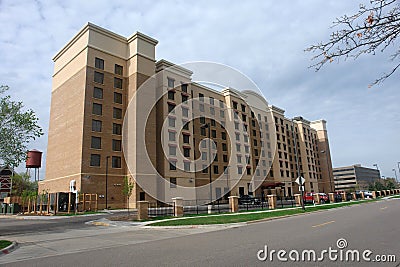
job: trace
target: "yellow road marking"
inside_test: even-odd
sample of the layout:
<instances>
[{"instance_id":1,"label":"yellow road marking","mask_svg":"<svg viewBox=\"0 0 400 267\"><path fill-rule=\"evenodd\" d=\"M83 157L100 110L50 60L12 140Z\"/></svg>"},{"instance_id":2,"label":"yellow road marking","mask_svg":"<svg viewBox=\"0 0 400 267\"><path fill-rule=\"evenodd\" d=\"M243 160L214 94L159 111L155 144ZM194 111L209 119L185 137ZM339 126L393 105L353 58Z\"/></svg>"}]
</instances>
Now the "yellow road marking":
<instances>
[{"instance_id":1,"label":"yellow road marking","mask_svg":"<svg viewBox=\"0 0 400 267\"><path fill-rule=\"evenodd\" d=\"M314 228L314 227L318 227L333 223L336 221L330 221L328 222L327 222L320 224L311 226Z\"/></svg>"},{"instance_id":2,"label":"yellow road marking","mask_svg":"<svg viewBox=\"0 0 400 267\"><path fill-rule=\"evenodd\" d=\"M386 207L379 208L382 210L387 209L387 205Z\"/></svg>"}]
</instances>

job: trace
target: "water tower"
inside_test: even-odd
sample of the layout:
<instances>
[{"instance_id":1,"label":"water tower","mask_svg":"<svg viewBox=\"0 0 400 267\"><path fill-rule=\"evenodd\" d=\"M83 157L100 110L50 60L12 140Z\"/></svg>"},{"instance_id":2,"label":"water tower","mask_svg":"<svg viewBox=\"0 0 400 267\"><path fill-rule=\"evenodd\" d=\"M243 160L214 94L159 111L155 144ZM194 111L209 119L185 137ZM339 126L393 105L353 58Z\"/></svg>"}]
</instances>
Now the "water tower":
<instances>
[{"instance_id":1,"label":"water tower","mask_svg":"<svg viewBox=\"0 0 400 267\"><path fill-rule=\"evenodd\" d=\"M41 167L42 152L38 150L34 149L33 150L29 150L27 153L26 166L27 170L34 169L34 174L35 182L37 181L35 180L40 180L39 171L39 170ZM29 173L30 175L30 170Z\"/></svg>"}]
</instances>

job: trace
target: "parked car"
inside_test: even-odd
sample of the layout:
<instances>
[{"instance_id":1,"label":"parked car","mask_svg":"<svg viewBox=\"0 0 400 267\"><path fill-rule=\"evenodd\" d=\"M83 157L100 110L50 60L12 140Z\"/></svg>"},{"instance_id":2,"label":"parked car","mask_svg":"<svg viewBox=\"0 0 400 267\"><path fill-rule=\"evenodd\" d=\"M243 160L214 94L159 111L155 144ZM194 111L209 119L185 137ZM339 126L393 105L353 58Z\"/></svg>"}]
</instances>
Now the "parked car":
<instances>
[{"instance_id":1,"label":"parked car","mask_svg":"<svg viewBox=\"0 0 400 267\"><path fill-rule=\"evenodd\" d=\"M249 195L244 195L239 198L239 204L249 204L256 205L261 204L261 201L257 198L253 197L255 196Z\"/></svg>"},{"instance_id":2,"label":"parked car","mask_svg":"<svg viewBox=\"0 0 400 267\"><path fill-rule=\"evenodd\" d=\"M335 192L334 196L335 202L342 202L342 194L339 192Z\"/></svg>"},{"instance_id":3,"label":"parked car","mask_svg":"<svg viewBox=\"0 0 400 267\"><path fill-rule=\"evenodd\" d=\"M305 192L307 193L304 193L303 198L304 203L314 203L314 197L313 193L309 192Z\"/></svg>"},{"instance_id":4,"label":"parked car","mask_svg":"<svg viewBox=\"0 0 400 267\"><path fill-rule=\"evenodd\" d=\"M323 193L317 193L319 197L320 201L320 203L323 203L321 204L328 202L329 202L329 198L327 194Z\"/></svg>"},{"instance_id":5,"label":"parked car","mask_svg":"<svg viewBox=\"0 0 400 267\"><path fill-rule=\"evenodd\" d=\"M372 198L372 192L371 192L367 190L362 190L363 193L364 191L364 197L367 198Z\"/></svg>"}]
</instances>

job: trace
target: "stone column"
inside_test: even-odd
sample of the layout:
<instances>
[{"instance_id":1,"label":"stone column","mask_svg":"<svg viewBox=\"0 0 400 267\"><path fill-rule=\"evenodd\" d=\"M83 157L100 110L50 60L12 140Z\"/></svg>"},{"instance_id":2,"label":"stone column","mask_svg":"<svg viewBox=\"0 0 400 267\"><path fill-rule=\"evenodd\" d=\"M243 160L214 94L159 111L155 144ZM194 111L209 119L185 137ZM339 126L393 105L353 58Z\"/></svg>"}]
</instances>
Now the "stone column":
<instances>
[{"instance_id":1,"label":"stone column","mask_svg":"<svg viewBox=\"0 0 400 267\"><path fill-rule=\"evenodd\" d=\"M232 196L228 197L229 200L229 204L230 212L235 213L239 211L238 204L238 196Z\"/></svg>"},{"instance_id":2,"label":"stone column","mask_svg":"<svg viewBox=\"0 0 400 267\"><path fill-rule=\"evenodd\" d=\"M355 192L352 193L352 198L353 200L357 200L357 197Z\"/></svg>"},{"instance_id":3,"label":"stone column","mask_svg":"<svg viewBox=\"0 0 400 267\"><path fill-rule=\"evenodd\" d=\"M301 206L301 194L294 194L296 206L299 207Z\"/></svg>"},{"instance_id":4,"label":"stone column","mask_svg":"<svg viewBox=\"0 0 400 267\"><path fill-rule=\"evenodd\" d=\"M328 193L329 197L330 204L331 203L335 203L334 193Z\"/></svg>"},{"instance_id":5,"label":"stone column","mask_svg":"<svg viewBox=\"0 0 400 267\"><path fill-rule=\"evenodd\" d=\"M149 202L147 201L138 201L137 204L138 216L138 220L147 220L148 218L148 212Z\"/></svg>"},{"instance_id":6,"label":"stone column","mask_svg":"<svg viewBox=\"0 0 400 267\"><path fill-rule=\"evenodd\" d=\"M376 192L374 191L372 191L372 199L376 199Z\"/></svg>"},{"instance_id":7,"label":"stone column","mask_svg":"<svg viewBox=\"0 0 400 267\"><path fill-rule=\"evenodd\" d=\"M275 195L267 195L268 199L269 209L276 209L277 200L277 196Z\"/></svg>"},{"instance_id":8,"label":"stone column","mask_svg":"<svg viewBox=\"0 0 400 267\"><path fill-rule=\"evenodd\" d=\"M320 204L320 198L318 194L313 194L314 202L316 204Z\"/></svg>"},{"instance_id":9,"label":"stone column","mask_svg":"<svg viewBox=\"0 0 400 267\"><path fill-rule=\"evenodd\" d=\"M344 193L341 193L342 197L342 202L343 202L347 201L346 196L346 192L342 192Z\"/></svg>"},{"instance_id":10,"label":"stone column","mask_svg":"<svg viewBox=\"0 0 400 267\"><path fill-rule=\"evenodd\" d=\"M174 197L176 198L172 198L174 205L174 216L177 217L182 217L184 213L183 206L183 198L181 197Z\"/></svg>"}]
</instances>

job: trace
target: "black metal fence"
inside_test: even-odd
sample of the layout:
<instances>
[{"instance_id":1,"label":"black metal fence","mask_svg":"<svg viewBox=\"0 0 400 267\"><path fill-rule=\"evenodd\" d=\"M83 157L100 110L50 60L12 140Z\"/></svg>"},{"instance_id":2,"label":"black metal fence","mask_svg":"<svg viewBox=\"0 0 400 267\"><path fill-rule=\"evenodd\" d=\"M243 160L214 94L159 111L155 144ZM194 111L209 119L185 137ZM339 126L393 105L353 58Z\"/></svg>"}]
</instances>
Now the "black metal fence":
<instances>
[{"instance_id":1,"label":"black metal fence","mask_svg":"<svg viewBox=\"0 0 400 267\"><path fill-rule=\"evenodd\" d=\"M201 203L205 203L208 201L206 200L184 200L183 203L183 211L185 215L192 214L197 214L218 213L225 213L230 211L229 204L229 200L223 199L222 199L214 201L211 205L205 204L198 204Z\"/></svg>"}]
</instances>

